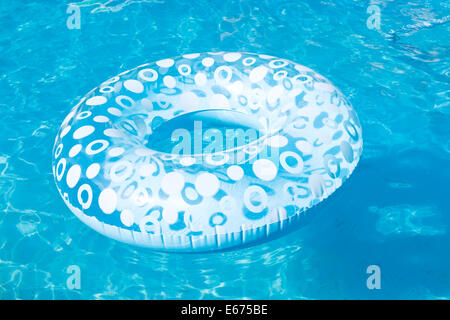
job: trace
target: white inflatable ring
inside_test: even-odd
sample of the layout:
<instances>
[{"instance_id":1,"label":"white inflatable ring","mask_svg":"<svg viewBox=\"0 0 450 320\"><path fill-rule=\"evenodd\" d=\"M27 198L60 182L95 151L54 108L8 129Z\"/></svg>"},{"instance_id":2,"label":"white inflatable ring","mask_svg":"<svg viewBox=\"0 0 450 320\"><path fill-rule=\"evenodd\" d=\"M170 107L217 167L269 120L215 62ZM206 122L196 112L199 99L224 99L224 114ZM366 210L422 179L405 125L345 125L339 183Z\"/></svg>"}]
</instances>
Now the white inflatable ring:
<instances>
[{"instance_id":1,"label":"white inflatable ring","mask_svg":"<svg viewBox=\"0 0 450 320\"><path fill-rule=\"evenodd\" d=\"M326 79L308 68L290 61L269 56L246 53L223 52L191 54L147 64L121 74L100 85L79 102L63 121L55 142L53 160L53 171L58 189L67 206L80 220L104 235L131 244L172 251L207 251L241 246L279 234L292 224L301 225L305 211L330 195L348 178L358 163L362 150L361 128L356 113L344 96ZM200 135L202 141L192 153L175 144L182 135L172 133L170 141L164 140L169 136L161 128L174 128L205 119L210 124L218 123L255 130L257 136L231 148L227 146L221 150L206 148L203 139L210 139L217 131L203 131Z\"/></svg>"}]
</instances>

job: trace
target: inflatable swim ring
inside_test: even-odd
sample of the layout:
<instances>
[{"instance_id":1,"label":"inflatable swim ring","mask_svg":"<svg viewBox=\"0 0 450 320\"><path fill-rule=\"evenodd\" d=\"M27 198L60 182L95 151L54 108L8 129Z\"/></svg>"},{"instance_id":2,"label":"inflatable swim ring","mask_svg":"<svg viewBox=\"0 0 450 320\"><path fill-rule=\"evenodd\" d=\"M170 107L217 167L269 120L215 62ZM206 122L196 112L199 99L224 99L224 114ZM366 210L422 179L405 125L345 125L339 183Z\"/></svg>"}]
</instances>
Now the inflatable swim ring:
<instances>
[{"instance_id":1,"label":"inflatable swim ring","mask_svg":"<svg viewBox=\"0 0 450 320\"><path fill-rule=\"evenodd\" d=\"M354 109L338 89L322 76L304 66L271 56L236 52L190 54L143 65L111 78L87 94L65 118L56 138L53 155L53 172L58 190L70 210L82 221L95 230L111 238L132 244L170 251L207 251L239 246L269 238L294 224L301 225L307 210L324 199L341 186L355 168L362 152L361 127ZM220 144L221 133L226 141L240 140L235 144ZM229 132L237 136L228 140Z\"/></svg>"}]
</instances>

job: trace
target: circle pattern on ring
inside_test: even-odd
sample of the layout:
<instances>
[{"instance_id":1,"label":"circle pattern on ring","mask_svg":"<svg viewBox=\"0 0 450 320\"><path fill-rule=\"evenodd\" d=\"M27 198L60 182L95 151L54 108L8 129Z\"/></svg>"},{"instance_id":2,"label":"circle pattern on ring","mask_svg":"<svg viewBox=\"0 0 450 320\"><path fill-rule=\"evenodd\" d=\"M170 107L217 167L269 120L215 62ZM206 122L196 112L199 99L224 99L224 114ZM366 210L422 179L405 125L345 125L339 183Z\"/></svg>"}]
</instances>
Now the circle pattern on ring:
<instances>
[{"instance_id":1,"label":"circle pattern on ring","mask_svg":"<svg viewBox=\"0 0 450 320\"><path fill-rule=\"evenodd\" d=\"M83 222L108 237L128 243L157 249L177 251L206 251L238 246L275 235L294 223L301 225L307 210L333 193L348 178L355 168L362 152L362 137L361 126L354 109L340 91L321 75L302 65L280 58L249 53L223 52L188 54L143 65L112 78L93 90L72 109L62 123L56 138L52 155L55 180L59 192L69 209ZM182 155L164 153L147 147L146 138L161 124L181 115L210 109L234 111L255 120L263 126L264 134L254 143L223 151L219 156L209 153Z\"/></svg>"}]
</instances>

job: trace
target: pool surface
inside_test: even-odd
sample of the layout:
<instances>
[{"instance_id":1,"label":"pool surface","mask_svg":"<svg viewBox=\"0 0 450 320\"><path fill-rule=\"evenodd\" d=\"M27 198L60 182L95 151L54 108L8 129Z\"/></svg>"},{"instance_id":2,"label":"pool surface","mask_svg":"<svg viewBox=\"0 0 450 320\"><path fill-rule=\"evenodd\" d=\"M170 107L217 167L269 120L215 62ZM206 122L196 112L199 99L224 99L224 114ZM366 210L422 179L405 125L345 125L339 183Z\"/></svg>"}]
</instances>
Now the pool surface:
<instances>
[{"instance_id":1,"label":"pool surface","mask_svg":"<svg viewBox=\"0 0 450 320\"><path fill-rule=\"evenodd\" d=\"M57 1L4 1L0 2L0 271L0 299L448 299L450 295L450 79L450 3L443 1L420 0L400 1L311 1L289 0L213 1L113 0L81 1L71 6ZM357 111L363 129L364 149L360 162L349 180L333 195L313 209L314 217L306 226L274 240L242 249L203 254L179 254L158 252L131 246L104 237L83 224L66 207L58 193L52 176L51 159L55 136L66 114L92 88L112 76L145 63L188 53L208 51L237 51L267 54L288 59L312 68L333 82L347 97ZM380 269L380 288L369 285L373 268ZM75 274L81 275L75 286L72 281ZM77 7L81 20L74 19Z\"/></svg>"}]
</instances>

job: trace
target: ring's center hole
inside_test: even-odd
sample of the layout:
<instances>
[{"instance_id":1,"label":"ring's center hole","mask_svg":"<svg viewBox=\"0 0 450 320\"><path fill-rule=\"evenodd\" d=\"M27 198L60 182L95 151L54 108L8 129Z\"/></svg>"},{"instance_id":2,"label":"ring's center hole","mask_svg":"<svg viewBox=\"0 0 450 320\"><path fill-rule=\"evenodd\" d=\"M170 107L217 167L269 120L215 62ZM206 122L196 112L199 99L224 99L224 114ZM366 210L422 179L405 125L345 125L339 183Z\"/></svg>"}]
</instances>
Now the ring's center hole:
<instances>
[{"instance_id":1,"label":"ring's center hole","mask_svg":"<svg viewBox=\"0 0 450 320\"><path fill-rule=\"evenodd\" d=\"M147 147L160 152L182 155L204 154L208 154L232 150L249 144L257 140L263 136L265 132L261 123L259 123L256 117L235 111L227 110L214 110L197 111L183 114L166 121L154 129L147 142Z\"/></svg>"}]
</instances>

